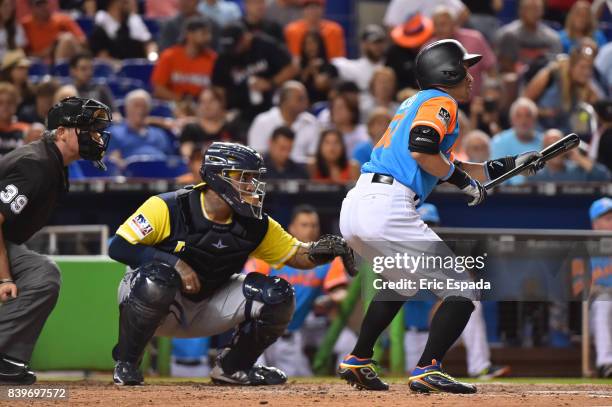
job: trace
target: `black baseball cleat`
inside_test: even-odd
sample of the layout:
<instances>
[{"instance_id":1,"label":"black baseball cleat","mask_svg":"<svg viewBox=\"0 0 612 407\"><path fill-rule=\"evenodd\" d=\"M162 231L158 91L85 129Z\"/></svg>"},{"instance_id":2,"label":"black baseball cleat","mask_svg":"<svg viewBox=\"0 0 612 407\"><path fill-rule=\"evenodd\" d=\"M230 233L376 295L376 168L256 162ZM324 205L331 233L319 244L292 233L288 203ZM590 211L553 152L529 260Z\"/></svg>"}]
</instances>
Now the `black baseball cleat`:
<instances>
[{"instance_id":1,"label":"black baseball cleat","mask_svg":"<svg viewBox=\"0 0 612 407\"><path fill-rule=\"evenodd\" d=\"M138 367L136 363L118 361L115 366L113 374L113 380L116 385L129 386L142 385L144 384L144 380L143 376Z\"/></svg>"},{"instance_id":2,"label":"black baseball cleat","mask_svg":"<svg viewBox=\"0 0 612 407\"><path fill-rule=\"evenodd\" d=\"M340 364L337 372L341 378L347 381L350 385L355 387L360 390L387 391L389 388L388 384L380 380L375 369L376 362L371 359L362 359L352 355L347 355Z\"/></svg>"},{"instance_id":3,"label":"black baseball cleat","mask_svg":"<svg viewBox=\"0 0 612 407\"><path fill-rule=\"evenodd\" d=\"M425 367L417 367L413 370L412 375L409 379L409 386L412 391L423 393L440 392L445 392L459 394L469 394L476 393L476 387L471 384L461 382L455 379L443 371L440 362L436 362L436 360L432 360L432 364Z\"/></svg>"},{"instance_id":4,"label":"black baseball cleat","mask_svg":"<svg viewBox=\"0 0 612 407\"><path fill-rule=\"evenodd\" d=\"M225 372L222 366L221 358L217 358L215 364L210 374L211 379L214 384L223 385L255 386L272 385L277 385L286 383L287 377L285 373L279 369L274 367L268 367L260 365L255 365L247 371L240 370L230 374Z\"/></svg>"},{"instance_id":5,"label":"black baseball cleat","mask_svg":"<svg viewBox=\"0 0 612 407\"><path fill-rule=\"evenodd\" d=\"M31 371L28 365L24 362L6 355L0 353L0 385L30 385L35 383L37 379L36 375Z\"/></svg>"}]
</instances>

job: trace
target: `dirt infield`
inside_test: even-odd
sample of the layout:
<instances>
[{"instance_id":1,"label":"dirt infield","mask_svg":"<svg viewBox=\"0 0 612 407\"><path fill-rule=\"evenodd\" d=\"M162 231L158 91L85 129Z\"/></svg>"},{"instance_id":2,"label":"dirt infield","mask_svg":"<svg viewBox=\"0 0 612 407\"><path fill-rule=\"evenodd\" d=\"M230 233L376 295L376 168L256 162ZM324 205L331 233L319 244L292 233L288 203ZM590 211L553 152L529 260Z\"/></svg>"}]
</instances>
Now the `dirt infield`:
<instances>
[{"instance_id":1,"label":"dirt infield","mask_svg":"<svg viewBox=\"0 0 612 407\"><path fill-rule=\"evenodd\" d=\"M357 391L334 379L318 382L305 382L297 379L284 386L273 386L264 388L220 387L206 383L188 382L155 382L142 387L119 388L106 381L41 382L37 387L68 386L70 399L61 401L30 400L26 401L0 401L0 406L54 406L63 405L92 407L97 406L135 406L139 407L158 406L234 406L247 407L261 405L275 407L324 406L432 406L473 406L477 404L501 406L612 406L612 384L535 384L489 383L479 384L479 393L472 395L453 395L447 394L417 395L410 392L405 382L400 381L393 383L389 392L373 392Z\"/></svg>"}]
</instances>

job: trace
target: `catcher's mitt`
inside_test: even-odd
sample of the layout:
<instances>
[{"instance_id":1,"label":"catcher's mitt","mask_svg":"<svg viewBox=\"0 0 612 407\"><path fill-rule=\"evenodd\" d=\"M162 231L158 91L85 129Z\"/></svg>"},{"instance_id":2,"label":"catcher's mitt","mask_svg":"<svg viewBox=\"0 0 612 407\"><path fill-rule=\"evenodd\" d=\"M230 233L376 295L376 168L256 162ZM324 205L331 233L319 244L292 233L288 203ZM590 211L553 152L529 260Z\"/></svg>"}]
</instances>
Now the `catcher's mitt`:
<instances>
[{"instance_id":1,"label":"catcher's mitt","mask_svg":"<svg viewBox=\"0 0 612 407\"><path fill-rule=\"evenodd\" d=\"M355 276L358 271L355 262L353 250L349 247L347 243L342 237L334 235L323 235L318 241L311 243L311 244L308 250L308 256L309 260L318 265L327 263L331 261L336 257L341 257L345 269L350 276Z\"/></svg>"}]
</instances>

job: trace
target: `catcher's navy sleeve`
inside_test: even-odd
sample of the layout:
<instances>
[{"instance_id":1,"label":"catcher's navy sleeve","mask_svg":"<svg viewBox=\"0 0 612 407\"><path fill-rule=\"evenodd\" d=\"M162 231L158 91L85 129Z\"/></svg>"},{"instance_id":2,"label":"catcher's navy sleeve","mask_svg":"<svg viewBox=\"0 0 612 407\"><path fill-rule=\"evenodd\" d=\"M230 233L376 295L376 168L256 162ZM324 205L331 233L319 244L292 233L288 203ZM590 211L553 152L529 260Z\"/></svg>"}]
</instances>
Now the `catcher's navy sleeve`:
<instances>
[{"instance_id":1,"label":"catcher's navy sleeve","mask_svg":"<svg viewBox=\"0 0 612 407\"><path fill-rule=\"evenodd\" d=\"M162 262L174 266L179 259L179 258L169 253L164 252L153 247L140 244L132 244L119 235L116 235L111 241L109 248L109 256L113 259L124 264L128 265L133 268L136 268L144 264L155 261Z\"/></svg>"}]
</instances>

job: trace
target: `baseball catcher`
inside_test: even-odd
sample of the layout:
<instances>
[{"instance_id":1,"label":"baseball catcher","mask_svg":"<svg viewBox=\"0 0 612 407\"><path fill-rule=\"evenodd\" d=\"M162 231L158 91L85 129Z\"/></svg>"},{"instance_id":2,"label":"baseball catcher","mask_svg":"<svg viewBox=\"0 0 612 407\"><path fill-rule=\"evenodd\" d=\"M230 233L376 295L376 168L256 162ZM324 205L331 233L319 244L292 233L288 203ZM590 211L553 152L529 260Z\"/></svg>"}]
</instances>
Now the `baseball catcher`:
<instances>
[{"instance_id":1,"label":"baseball catcher","mask_svg":"<svg viewBox=\"0 0 612 407\"><path fill-rule=\"evenodd\" d=\"M215 142L207 150L200 172L203 183L150 198L120 226L111 244L109 253L112 258L130 266L119 287L119 339L112 353L116 363L113 379L117 385L138 385L143 383L143 377L138 368L146 345L153 335L177 337L199 337L215 335L235 327L235 333L230 346L219 355L211 372L212 381L217 384L258 385L282 384L287 376L277 368L253 365L262 352L285 332L294 311L294 290L285 280L256 273L240 274L248 256L258 258L277 268L287 265L297 268L309 269L328 262L337 256L343 257L348 272L355 272L352 252L343 239L336 236L327 236L314 243L302 243L284 231L278 223L261 211L266 189L261 177L265 172L261 156L251 148L237 144Z\"/></svg>"}]
</instances>

